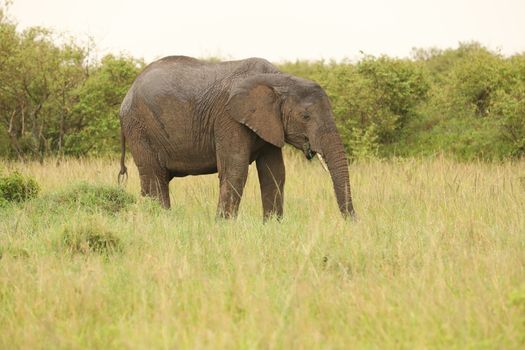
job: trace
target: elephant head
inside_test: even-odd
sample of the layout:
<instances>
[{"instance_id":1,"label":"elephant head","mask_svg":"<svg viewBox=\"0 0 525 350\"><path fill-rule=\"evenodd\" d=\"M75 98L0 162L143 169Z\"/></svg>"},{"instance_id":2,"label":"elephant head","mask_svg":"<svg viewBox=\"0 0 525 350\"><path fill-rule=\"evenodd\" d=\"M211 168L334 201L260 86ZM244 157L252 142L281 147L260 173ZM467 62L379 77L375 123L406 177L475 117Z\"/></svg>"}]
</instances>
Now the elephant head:
<instances>
[{"instance_id":1,"label":"elephant head","mask_svg":"<svg viewBox=\"0 0 525 350\"><path fill-rule=\"evenodd\" d=\"M273 74L259 74L242 79L233 85L227 104L227 109L232 118L245 125L267 142L279 147L283 147L285 142L304 152L307 159L313 158L316 154L320 156L320 160L325 159L332 179L338 205L343 216L355 216L352 203L349 179L348 166L342 142L337 131L329 99L324 91L317 83L282 73Z\"/></svg>"}]
</instances>

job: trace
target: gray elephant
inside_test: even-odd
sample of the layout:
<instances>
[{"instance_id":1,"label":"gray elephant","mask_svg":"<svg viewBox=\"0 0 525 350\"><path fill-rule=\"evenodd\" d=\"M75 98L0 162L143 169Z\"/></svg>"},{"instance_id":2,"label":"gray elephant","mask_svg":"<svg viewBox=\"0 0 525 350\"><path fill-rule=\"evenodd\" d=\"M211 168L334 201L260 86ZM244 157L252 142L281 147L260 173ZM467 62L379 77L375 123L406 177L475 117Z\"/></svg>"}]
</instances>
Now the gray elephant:
<instances>
[{"instance_id":1,"label":"gray elephant","mask_svg":"<svg viewBox=\"0 0 525 350\"><path fill-rule=\"evenodd\" d=\"M125 176L125 144L127 140L140 175L141 194L157 198L165 208L170 208L169 183L172 178L219 172L220 190L217 216L228 218L236 216L247 177L249 164L255 160L259 179L265 220L271 216L282 217L285 173L282 151L285 142L303 151L308 160L317 155L325 159L332 179L338 205L343 216L354 216L349 180L348 166L342 143L335 124L328 97L321 87L314 82L280 72L276 67L264 59L256 58L227 62L211 63L184 56L170 56L151 63L136 79L121 105L120 116L122 144L121 175Z\"/></svg>"}]
</instances>

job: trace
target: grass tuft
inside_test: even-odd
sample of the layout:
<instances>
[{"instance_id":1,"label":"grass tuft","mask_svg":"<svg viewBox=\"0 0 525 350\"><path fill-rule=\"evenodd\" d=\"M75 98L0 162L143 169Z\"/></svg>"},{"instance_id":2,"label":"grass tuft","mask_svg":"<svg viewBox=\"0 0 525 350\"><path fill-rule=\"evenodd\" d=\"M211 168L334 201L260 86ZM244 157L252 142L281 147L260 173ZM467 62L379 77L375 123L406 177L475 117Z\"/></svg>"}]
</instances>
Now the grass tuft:
<instances>
[{"instance_id":1,"label":"grass tuft","mask_svg":"<svg viewBox=\"0 0 525 350\"><path fill-rule=\"evenodd\" d=\"M109 185L94 184L90 184L85 181L50 195L44 199L47 207L54 207L49 205L49 202L53 203L55 207L60 207L68 209L81 209L89 213L100 212L111 214L115 214L127 208L137 201L134 196L126 192L123 188Z\"/></svg>"},{"instance_id":2,"label":"grass tuft","mask_svg":"<svg viewBox=\"0 0 525 350\"><path fill-rule=\"evenodd\" d=\"M28 258L30 255L27 249L15 247L0 247L0 259L1 259L8 256L15 259L20 258Z\"/></svg>"},{"instance_id":3,"label":"grass tuft","mask_svg":"<svg viewBox=\"0 0 525 350\"><path fill-rule=\"evenodd\" d=\"M74 254L86 254L95 253L108 255L122 250L122 243L120 238L110 229L105 225L94 219L89 219L85 222L65 226L62 232L61 240L62 246L66 248L66 250Z\"/></svg>"}]
</instances>

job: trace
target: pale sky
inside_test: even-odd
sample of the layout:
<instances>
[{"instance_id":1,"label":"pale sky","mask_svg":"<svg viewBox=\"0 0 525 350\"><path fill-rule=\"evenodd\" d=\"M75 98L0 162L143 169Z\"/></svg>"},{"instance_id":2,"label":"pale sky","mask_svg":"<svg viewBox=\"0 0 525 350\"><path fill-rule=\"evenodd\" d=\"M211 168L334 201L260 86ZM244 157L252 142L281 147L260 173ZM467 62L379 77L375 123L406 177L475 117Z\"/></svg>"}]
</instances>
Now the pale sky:
<instances>
[{"instance_id":1,"label":"pale sky","mask_svg":"<svg viewBox=\"0 0 525 350\"><path fill-rule=\"evenodd\" d=\"M185 55L198 57L215 56L236 59L256 56L275 61L302 59L359 59L361 52L374 55L384 54L400 57L408 57L413 47L456 47L460 41L477 41L506 55L525 51L525 0L346 0L262 0L256 1L244 0L139 0L15 0L9 12L18 22L19 28L40 25L83 39L93 36L101 54L111 52L121 52L144 58L148 62L167 55Z\"/></svg>"}]
</instances>

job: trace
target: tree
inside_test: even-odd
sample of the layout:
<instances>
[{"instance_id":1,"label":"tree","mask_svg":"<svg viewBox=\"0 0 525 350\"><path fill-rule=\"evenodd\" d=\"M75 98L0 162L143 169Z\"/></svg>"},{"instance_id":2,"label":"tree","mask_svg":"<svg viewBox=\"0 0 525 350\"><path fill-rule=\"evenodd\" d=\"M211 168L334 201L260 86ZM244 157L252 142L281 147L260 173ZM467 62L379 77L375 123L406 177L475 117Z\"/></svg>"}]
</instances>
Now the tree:
<instances>
[{"instance_id":1,"label":"tree","mask_svg":"<svg viewBox=\"0 0 525 350\"><path fill-rule=\"evenodd\" d=\"M127 57L116 57L112 55L107 55L101 61L100 65L94 68L86 82L75 91L78 101L73 108L74 122L74 131L67 134L65 142L68 154L75 155L98 155L116 152L120 149L119 117L118 113L120 105L127 91L135 78L144 65L142 61Z\"/></svg>"}]
</instances>

